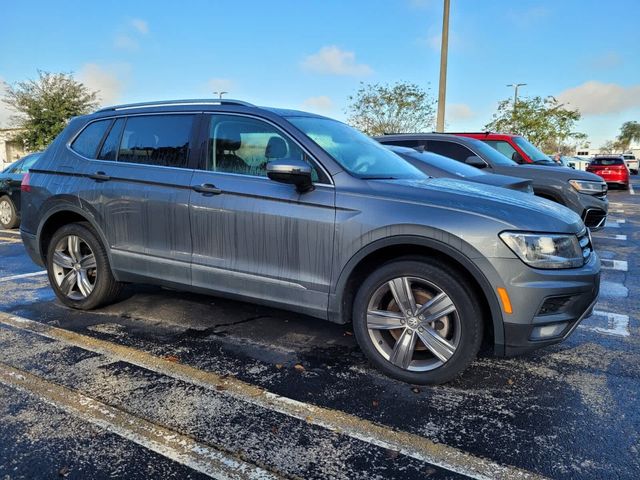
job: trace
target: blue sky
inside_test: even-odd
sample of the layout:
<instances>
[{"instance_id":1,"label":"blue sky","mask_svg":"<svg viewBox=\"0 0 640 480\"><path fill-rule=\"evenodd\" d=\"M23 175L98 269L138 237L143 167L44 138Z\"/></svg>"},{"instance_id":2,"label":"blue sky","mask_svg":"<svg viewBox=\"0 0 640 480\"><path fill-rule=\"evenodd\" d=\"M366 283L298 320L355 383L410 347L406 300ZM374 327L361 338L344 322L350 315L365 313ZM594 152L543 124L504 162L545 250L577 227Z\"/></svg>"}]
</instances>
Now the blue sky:
<instances>
[{"instance_id":1,"label":"blue sky","mask_svg":"<svg viewBox=\"0 0 640 480\"><path fill-rule=\"evenodd\" d=\"M89 86L100 90L103 103L212 96L212 90L228 90L229 96L264 105L306 109L344 120L347 98L361 83L412 81L437 94L439 67L439 36L442 20L442 0L294 1L133 1L22 1L5 4L0 39L0 80L10 83L37 76L37 71L72 72ZM623 121L640 119L640 2L617 0L512 1L452 0L446 124L449 130L479 129L489 121L498 101L513 95L506 83L527 83L520 95L554 95L567 104L580 108L584 116L577 129L588 133L594 147L615 136ZM0 122L7 127L7 111L1 109Z\"/></svg>"}]
</instances>

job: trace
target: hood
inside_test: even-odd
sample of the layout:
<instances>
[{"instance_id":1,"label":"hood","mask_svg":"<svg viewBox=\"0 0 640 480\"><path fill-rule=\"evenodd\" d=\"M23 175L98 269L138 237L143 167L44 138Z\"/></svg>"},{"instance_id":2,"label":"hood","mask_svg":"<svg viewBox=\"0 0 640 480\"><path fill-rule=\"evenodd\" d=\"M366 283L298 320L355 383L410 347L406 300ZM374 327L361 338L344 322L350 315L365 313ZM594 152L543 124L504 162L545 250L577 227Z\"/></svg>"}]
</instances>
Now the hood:
<instances>
[{"instance_id":1,"label":"hood","mask_svg":"<svg viewBox=\"0 0 640 480\"><path fill-rule=\"evenodd\" d=\"M506 188L523 192L529 192L529 187L532 183L531 180L499 174L485 174L472 177L466 177L465 180L476 182L487 185Z\"/></svg>"},{"instance_id":2,"label":"hood","mask_svg":"<svg viewBox=\"0 0 640 480\"><path fill-rule=\"evenodd\" d=\"M537 176L535 177L551 176L563 180L569 180L573 179L577 180L594 181L602 182L602 179L596 175L589 172L567 168L562 168L558 166L547 166L530 164L528 165L519 165L512 168L521 169L523 173L531 172Z\"/></svg>"},{"instance_id":3,"label":"hood","mask_svg":"<svg viewBox=\"0 0 640 480\"><path fill-rule=\"evenodd\" d=\"M560 233L577 233L585 227L581 218L571 210L557 203L525 193L468 181L445 178L431 178L420 180L371 180L371 186L378 195L390 196L394 199L422 203L427 206L444 208L479 215L502 223L504 229Z\"/></svg>"}]
</instances>

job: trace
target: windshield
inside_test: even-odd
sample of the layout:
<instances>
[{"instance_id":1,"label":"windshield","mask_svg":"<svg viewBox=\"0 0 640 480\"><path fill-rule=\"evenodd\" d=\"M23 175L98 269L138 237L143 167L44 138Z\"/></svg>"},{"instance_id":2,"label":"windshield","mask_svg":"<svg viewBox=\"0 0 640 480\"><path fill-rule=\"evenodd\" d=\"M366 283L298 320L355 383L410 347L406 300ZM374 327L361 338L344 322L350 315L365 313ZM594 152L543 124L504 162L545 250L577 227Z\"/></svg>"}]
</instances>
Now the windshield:
<instances>
[{"instance_id":1,"label":"windshield","mask_svg":"<svg viewBox=\"0 0 640 480\"><path fill-rule=\"evenodd\" d=\"M481 140L470 139L472 142L471 146L480 154L481 158L488 160L492 165L513 166L518 164L495 149Z\"/></svg>"},{"instance_id":2,"label":"windshield","mask_svg":"<svg viewBox=\"0 0 640 480\"><path fill-rule=\"evenodd\" d=\"M427 176L395 154L357 130L343 123L330 119L311 117L287 117L289 121L309 137L332 157L347 171L357 177L365 179L423 179Z\"/></svg>"},{"instance_id":3,"label":"windshield","mask_svg":"<svg viewBox=\"0 0 640 480\"><path fill-rule=\"evenodd\" d=\"M548 156L543 153L537 148L522 137L517 136L513 138L514 142L520 147L533 162L540 161L544 161L548 162L550 160Z\"/></svg>"},{"instance_id":4,"label":"windshield","mask_svg":"<svg viewBox=\"0 0 640 480\"><path fill-rule=\"evenodd\" d=\"M474 177L487 174L477 168L435 153L429 152L421 152L408 148L396 149L392 147L391 150L405 158L409 157L446 172L461 177Z\"/></svg>"}]
</instances>

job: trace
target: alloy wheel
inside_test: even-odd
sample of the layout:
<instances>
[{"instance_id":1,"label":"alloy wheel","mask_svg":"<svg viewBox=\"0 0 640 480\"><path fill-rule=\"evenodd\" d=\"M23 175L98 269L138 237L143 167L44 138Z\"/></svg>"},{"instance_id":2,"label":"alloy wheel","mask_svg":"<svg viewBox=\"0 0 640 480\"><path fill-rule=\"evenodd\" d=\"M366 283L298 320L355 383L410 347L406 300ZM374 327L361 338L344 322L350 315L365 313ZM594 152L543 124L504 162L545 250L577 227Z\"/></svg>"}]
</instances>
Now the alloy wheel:
<instances>
[{"instance_id":1,"label":"alloy wheel","mask_svg":"<svg viewBox=\"0 0 640 480\"><path fill-rule=\"evenodd\" d=\"M381 285L370 298L367 309L367 329L374 346L385 359L404 370L415 371L427 371L440 367L453 356L460 342L461 324L457 310L451 298L437 286L428 280L416 277L397 277Z\"/></svg>"},{"instance_id":2,"label":"alloy wheel","mask_svg":"<svg viewBox=\"0 0 640 480\"><path fill-rule=\"evenodd\" d=\"M11 222L13 214L11 206L7 200L0 200L0 221L3 225L7 225Z\"/></svg>"},{"instance_id":3,"label":"alloy wheel","mask_svg":"<svg viewBox=\"0 0 640 480\"><path fill-rule=\"evenodd\" d=\"M97 266L94 254L88 244L81 237L74 235L68 235L61 238L56 245L52 260L53 272L54 279L59 289L64 295L73 300L82 300L88 297L94 289L97 278Z\"/></svg>"}]
</instances>

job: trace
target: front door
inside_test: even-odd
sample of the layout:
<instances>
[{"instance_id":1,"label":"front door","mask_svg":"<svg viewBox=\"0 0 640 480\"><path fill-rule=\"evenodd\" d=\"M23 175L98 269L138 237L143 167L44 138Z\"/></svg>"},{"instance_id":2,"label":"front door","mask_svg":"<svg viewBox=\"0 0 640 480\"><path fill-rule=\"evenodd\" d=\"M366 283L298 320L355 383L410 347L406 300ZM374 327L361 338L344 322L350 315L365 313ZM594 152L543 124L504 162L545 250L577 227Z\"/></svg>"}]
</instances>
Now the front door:
<instances>
[{"instance_id":1,"label":"front door","mask_svg":"<svg viewBox=\"0 0 640 480\"><path fill-rule=\"evenodd\" d=\"M194 286L251 298L272 304L286 305L290 309L320 316L326 315L331 273L335 215L335 200L334 189L326 175L312 163L307 153L279 128L264 120L238 115L210 115L205 165L193 174L190 207L193 248L192 263L192 281ZM293 186L274 182L266 177L266 162L285 158L304 159L314 166L315 190L300 195Z\"/></svg>"}]
</instances>

